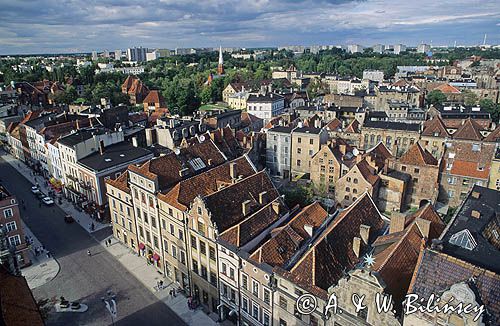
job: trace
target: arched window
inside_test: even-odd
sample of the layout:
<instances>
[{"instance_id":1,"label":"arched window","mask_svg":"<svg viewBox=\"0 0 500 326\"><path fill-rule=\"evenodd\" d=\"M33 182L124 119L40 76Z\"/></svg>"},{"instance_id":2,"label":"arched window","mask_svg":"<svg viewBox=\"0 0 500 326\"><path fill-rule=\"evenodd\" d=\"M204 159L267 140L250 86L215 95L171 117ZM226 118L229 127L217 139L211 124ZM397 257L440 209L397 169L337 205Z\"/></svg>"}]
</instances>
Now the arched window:
<instances>
[{"instance_id":1,"label":"arched window","mask_svg":"<svg viewBox=\"0 0 500 326\"><path fill-rule=\"evenodd\" d=\"M346 192L350 192L350 188L348 187L346 187L345 190Z\"/></svg>"}]
</instances>

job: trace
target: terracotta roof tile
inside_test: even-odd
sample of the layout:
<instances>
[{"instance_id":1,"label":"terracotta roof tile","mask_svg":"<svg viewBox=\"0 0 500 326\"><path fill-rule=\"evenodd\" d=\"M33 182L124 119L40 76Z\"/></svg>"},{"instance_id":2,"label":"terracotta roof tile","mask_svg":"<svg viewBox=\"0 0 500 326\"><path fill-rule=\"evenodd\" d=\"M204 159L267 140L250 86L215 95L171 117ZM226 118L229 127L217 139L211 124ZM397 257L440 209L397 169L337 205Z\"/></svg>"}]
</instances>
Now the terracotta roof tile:
<instances>
[{"instance_id":1,"label":"terracotta roof tile","mask_svg":"<svg viewBox=\"0 0 500 326\"><path fill-rule=\"evenodd\" d=\"M432 136L445 138L450 136L442 119L438 116L434 118L434 119L426 121L426 123L424 123L424 129L422 133L423 136Z\"/></svg>"},{"instance_id":2,"label":"terracotta roof tile","mask_svg":"<svg viewBox=\"0 0 500 326\"><path fill-rule=\"evenodd\" d=\"M464 122L452 136L453 138L454 139L471 140L475 140L479 141L483 139L483 137L480 131L483 129L478 123L474 121L470 118L469 118L464 121Z\"/></svg>"},{"instance_id":3,"label":"terracotta roof tile","mask_svg":"<svg viewBox=\"0 0 500 326\"><path fill-rule=\"evenodd\" d=\"M426 165L430 165L437 166L438 162L426 149L422 148L420 144L417 142L409 148L407 152L402 155L399 159L399 162L405 164L421 166Z\"/></svg>"},{"instance_id":4,"label":"terracotta roof tile","mask_svg":"<svg viewBox=\"0 0 500 326\"><path fill-rule=\"evenodd\" d=\"M487 136L484 139L485 142L500 142L500 124L498 127Z\"/></svg>"},{"instance_id":5,"label":"terracotta roof tile","mask_svg":"<svg viewBox=\"0 0 500 326\"><path fill-rule=\"evenodd\" d=\"M282 273L285 277L298 284L306 290L310 290L322 295L324 297L329 287L336 284L343 275L344 271L352 269L359 261L352 248L353 238L359 236L360 228L361 224L370 226L370 238L376 237L386 226L379 212L370 196L366 194L348 208L340 213L333 222L331 222L313 244L289 270Z\"/></svg>"},{"instance_id":6,"label":"terracotta roof tile","mask_svg":"<svg viewBox=\"0 0 500 326\"><path fill-rule=\"evenodd\" d=\"M248 160L246 156L233 160L232 162L227 162L202 173L181 181L165 194L159 194L157 198L181 210L187 210L190 204L197 195L206 196L216 192L220 189L221 185L230 185L232 182L230 174L230 165L235 162L235 167L238 176L248 177L256 172L254 168Z\"/></svg>"},{"instance_id":7,"label":"terracotta roof tile","mask_svg":"<svg viewBox=\"0 0 500 326\"><path fill-rule=\"evenodd\" d=\"M450 94L448 93L457 94L461 94L461 91L455 87L448 84L442 84L432 89L434 90L438 90L445 94Z\"/></svg>"},{"instance_id":8,"label":"terracotta roof tile","mask_svg":"<svg viewBox=\"0 0 500 326\"><path fill-rule=\"evenodd\" d=\"M470 284L479 295L476 299L484 303L489 316L489 325L500 325L500 294L500 275L443 253L438 252L428 249L423 252L420 264L417 267L414 279L408 292L418 294L420 298L427 299L432 294L440 295L449 289L452 285L463 282Z\"/></svg>"}]
</instances>

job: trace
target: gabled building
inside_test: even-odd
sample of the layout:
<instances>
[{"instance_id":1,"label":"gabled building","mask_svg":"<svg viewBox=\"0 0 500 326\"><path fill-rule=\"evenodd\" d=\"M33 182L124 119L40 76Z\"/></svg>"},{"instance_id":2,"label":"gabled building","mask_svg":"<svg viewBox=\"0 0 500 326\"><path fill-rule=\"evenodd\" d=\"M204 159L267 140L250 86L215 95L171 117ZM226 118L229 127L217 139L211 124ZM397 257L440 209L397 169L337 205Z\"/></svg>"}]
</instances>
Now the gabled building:
<instances>
[{"instance_id":1,"label":"gabled building","mask_svg":"<svg viewBox=\"0 0 500 326\"><path fill-rule=\"evenodd\" d=\"M496 295L500 290L500 279L498 262L500 258L498 235L500 231L498 223L500 192L478 186L474 186L468 194L438 241L430 249L426 249L420 254L417 268L412 279L408 293L415 293L426 302L432 293L437 295L443 303L454 297L454 306L461 304L465 306L469 304L476 309L482 305L485 311L475 320L478 310L471 313L451 313L430 311L426 312L420 311L405 317L404 325L434 325L443 321L454 324L473 325L498 325L500 321L500 298Z\"/></svg>"},{"instance_id":2,"label":"gabled building","mask_svg":"<svg viewBox=\"0 0 500 326\"><path fill-rule=\"evenodd\" d=\"M392 170L407 174L411 177L408 184L404 204L407 207L421 207L423 203L428 202L435 203L438 197L439 191L439 161L434 157L425 149L423 149L419 143L415 143L399 159L393 158L389 159L386 171L390 172Z\"/></svg>"},{"instance_id":3,"label":"gabled building","mask_svg":"<svg viewBox=\"0 0 500 326\"><path fill-rule=\"evenodd\" d=\"M275 126L268 130L266 134L266 167L269 169L272 176L278 176L288 180L291 176L291 163L292 141L292 133L293 127Z\"/></svg>"},{"instance_id":4,"label":"gabled building","mask_svg":"<svg viewBox=\"0 0 500 326\"><path fill-rule=\"evenodd\" d=\"M273 320L273 324L282 325L299 325L308 324L319 325L323 320L323 310L328 300L328 289L332 286L336 285L343 276L345 271L354 268L365 254L370 245L385 230L386 225L370 196L366 193L358 198L350 207L342 211L336 216L317 228L307 226L306 230L312 230L312 238L301 243L300 249L287 260L283 265L275 267L275 286ZM309 293L315 296L318 301L317 309L311 315L302 315L296 306L295 301L304 293ZM296 236L292 236L292 240L298 239Z\"/></svg>"},{"instance_id":5,"label":"gabled building","mask_svg":"<svg viewBox=\"0 0 500 326\"><path fill-rule=\"evenodd\" d=\"M147 86L143 84L141 80L135 76L129 75L124 82L121 87L122 93L128 95L130 99L130 104L134 105L138 104L143 103L143 101L146 97L149 92L149 90Z\"/></svg>"},{"instance_id":6,"label":"gabled building","mask_svg":"<svg viewBox=\"0 0 500 326\"><path fill-rule=\"evenodd\" d=\"M420 125L418 124L398 122L376 121L366 121L361 128L361 141L360 148L367 149L372 147L380 142L384 142L385 146L397 157L401 156L404 153L416 142L420 139Z\"/></svg>"},{"instance_id":7,"label":"gabled building","mask_svg":"<svg viewBox=\"0 0 500 326\"><path fill-rule=\"evenodd\" d=\"M423 130L421 134L420 144L428 151L437 159L440 159L444 153L446 141L451 138L451 134L448 131L442 120L439 116L438 116L426 121L424 124Z\"/></svg>"},{"instance_id":8,"label":"gabled building","mask_svg":"<svg viewBox=\"0 0 500 326\"><path fill-rule=\"evenodd\" d=\"M363 194L368 193L373 198L378 198L378 190L380 183L380 179L379 175L380 169L375 164L374 160L369 155L357 163L346 173L340 178L336 184L335 195L335 200L337 204L337 207L344 208L350 206L352 203L357 201Z\"/></svg>"},{"instance_id":9,"label":"gabled building","mask_svg":"<svg viewBox=\"0 0 500 326\"><path fill-rule=\"evenodd\" d=\"M311 160L315 153L317 153L320 149L322 144L325 144L328 138L328 133L324 128L304 127L300 126L292 130L291 147L291 170L292 176L304 175L310 173L312 164Z\"/></svg>"},{"instance_id":10,"label":"gabled building","mask_svg":"<svg viewBox=\"0 0 500 326\"><path fill-rule=\"evenodd\" d=\"M256 94L251 94L247 99L247 104L246 111L251 114L259 118L263 119L265 123L269 122L272 118L277 116L283 113L284 109L284 97L281 95L273 93L269 93L263 94L258 93Z\"/></svg>"}]
</instances>

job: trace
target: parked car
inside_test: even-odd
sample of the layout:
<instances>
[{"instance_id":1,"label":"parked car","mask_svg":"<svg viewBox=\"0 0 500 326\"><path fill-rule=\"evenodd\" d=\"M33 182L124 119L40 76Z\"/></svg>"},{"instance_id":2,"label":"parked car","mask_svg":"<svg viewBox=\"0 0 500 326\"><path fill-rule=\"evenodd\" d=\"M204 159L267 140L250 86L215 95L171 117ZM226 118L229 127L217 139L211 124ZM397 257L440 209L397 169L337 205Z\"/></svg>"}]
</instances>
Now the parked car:
<instances>
[{"instance_id":1,"label":"parked car","mask_svg":"<svg viewBox=\"0 0 500 326\"><path fill-rule=\"evenodd\" d=\"M52 205L54 204L54 200L53 202L52 198L48 197L46 197L42 199L42 201L45 205L50 206L48 205Z\"/></svg>"},{"instance_id":2,"label":"parked car","mask_svg":"<svg viewBox=\"0 0 500 326\"><path fill-rule=\"evenodd\" d=\"M44 192L39 191L36 195L39 199L43 199L44 198L48 196L43 193Z\"/></svg>"},{"instance_id":3,"label":"parked car","mask_svg":"<svg viewBox=\"0 0 500 326\"><path fill-rule=\"evenodd\" d=\"M40 193L40 189L36 186L32 186L31 188L31 192L34 194L36 194Z\"/></svg>"}]
</instances>

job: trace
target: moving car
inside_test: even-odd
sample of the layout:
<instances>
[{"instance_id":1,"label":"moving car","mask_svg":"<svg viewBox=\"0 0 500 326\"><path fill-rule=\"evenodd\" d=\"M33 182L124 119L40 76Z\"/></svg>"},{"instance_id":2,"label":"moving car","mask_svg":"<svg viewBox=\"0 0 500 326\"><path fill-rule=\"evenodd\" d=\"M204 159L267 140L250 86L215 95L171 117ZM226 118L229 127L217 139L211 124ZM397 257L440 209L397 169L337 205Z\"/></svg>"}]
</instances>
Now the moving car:
<instances>
[{"instance_id":1,"label":"moving car","mask_svg":"<svg viewBox=\"0 0 500 326\"><path fill-rule=\"evenodd\" d=\"M34 194L36 194L40 193L40 189L36 186L32 186L31 188L31 192Z\"/></svg>"},{"instance_id":2,"label":"moving car","mask_svg":"<svg viewBox=\"0 0 500 326\"><path fill-rule=\"evenodd\" d=\"M42 201L44 204L50 206L48 205L52 205L54 204L54 200L53 202L52 198L48 197L46 197L42 199Z\"/></svg>"},{"instance_id":3,"label":"moving car","mask_svg":"<svg viewBox=\"0 0 500 326\"><path fill-rule=\"evenodd\" d=\"M67 215L64 217L64 221L67 223L73 223L74 221L73 217L71 215Z\"/></svg>"}]
</instances>

